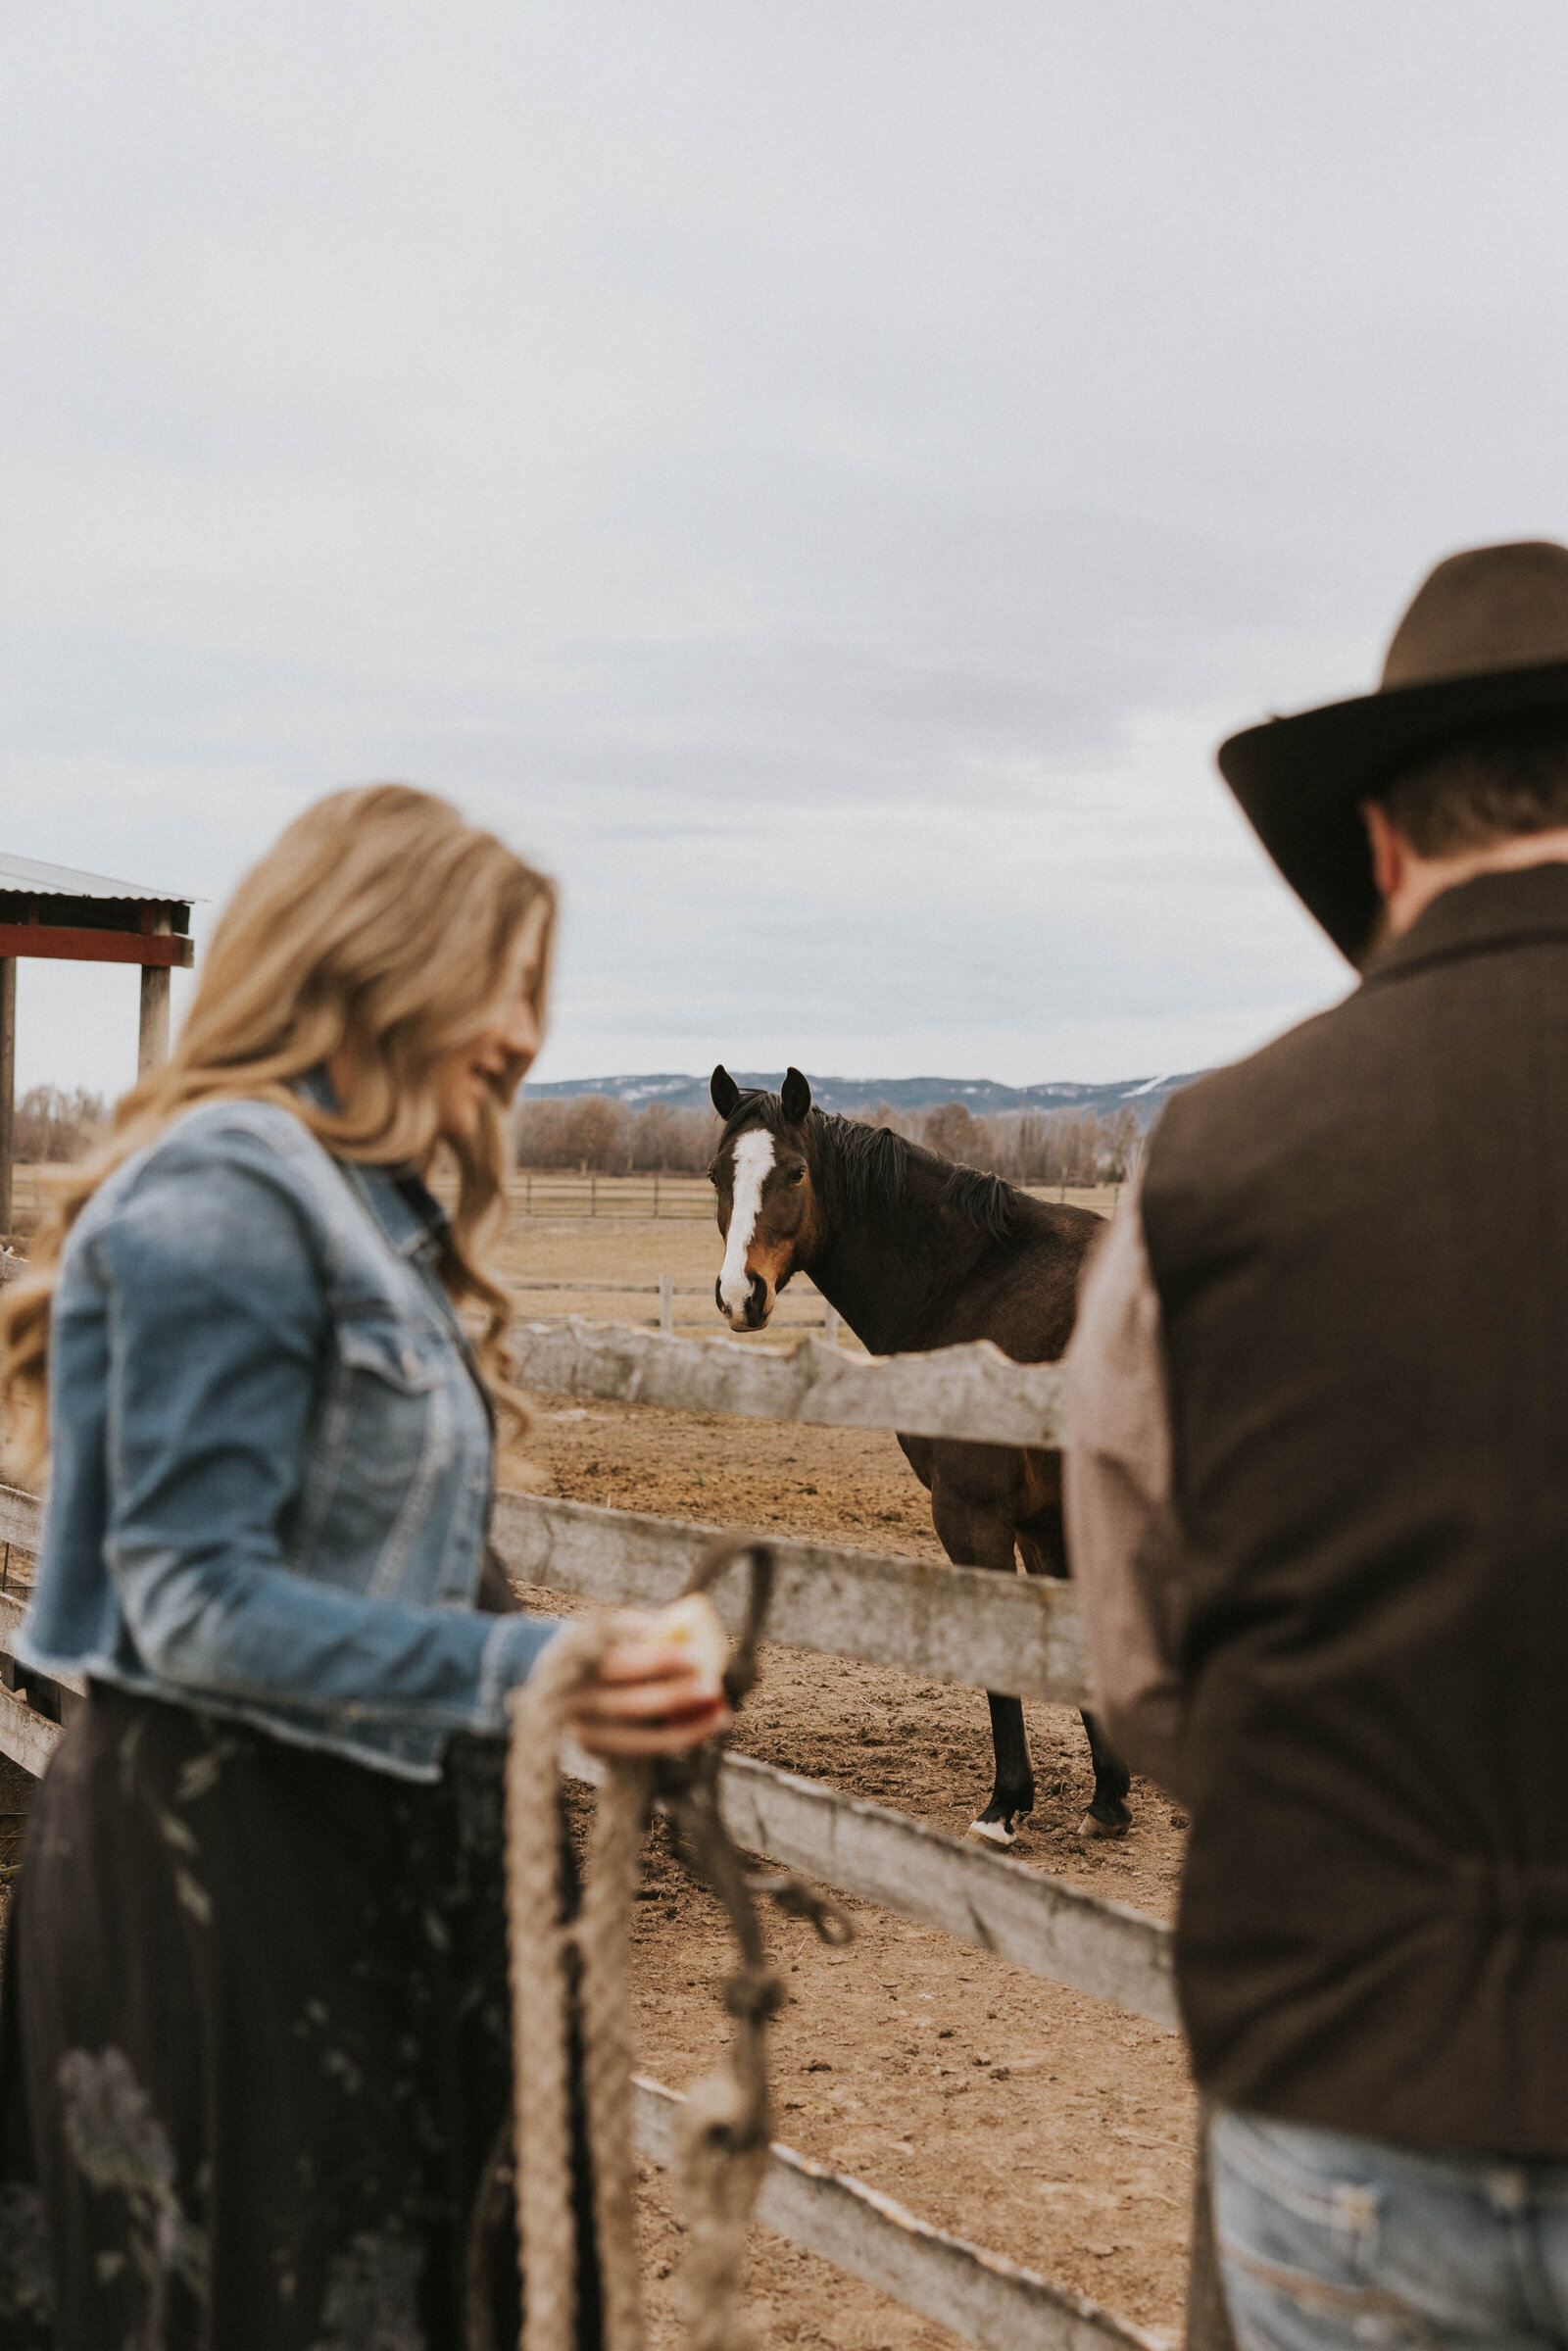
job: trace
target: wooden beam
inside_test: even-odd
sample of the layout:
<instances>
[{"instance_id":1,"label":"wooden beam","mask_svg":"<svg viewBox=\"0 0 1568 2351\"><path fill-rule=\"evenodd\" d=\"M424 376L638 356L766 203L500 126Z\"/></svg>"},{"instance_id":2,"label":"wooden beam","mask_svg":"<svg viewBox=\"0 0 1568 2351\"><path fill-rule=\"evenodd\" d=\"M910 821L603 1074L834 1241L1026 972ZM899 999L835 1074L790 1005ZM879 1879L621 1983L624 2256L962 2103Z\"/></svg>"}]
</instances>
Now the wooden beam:
<instances>
[{"instance_id":1,"label":"wooden beam","mask_svg":"<svg viewBox=\"0 0 1568 2351\"><path fill-rule=\"evenodd\" d=\"M684 1340L616 1325L573 1319L556 1324L516 1324L511 1335L518 1382L524 1389L622 1400L666 1408L825 1425L878 1428L908 1434L1052 1448L1063 1444L1065 1380L1059 1366L1016 1364L986 1340L923 1353L865 1359L808 1338L787 1351L744 1347L732 1342Z\"/></svg>"},{"instance_id":2,"label":"wooden beam","mask_svg":"<svg viewBox=\"0 0 1568 2351\"><path fill-rule=\"evenodd\" d=\"M725 1824L735 1841L849 1894L1001 1957L1035 1975L1102 1999L1164 2028L1179 2031L1172 1931L1152 1916L1004 1857L988 1846L952 1837L885 1807L854 1800L749 1757L728 1753L722 1766L721 1800Z\"/></svg>"},{"instance_id":3,"label":"wooden beam","mask_svg":"<svg viewBox=\"0 0 1568 2351\"><path fill-rule=\"evenodd\" d=\"M851 1798L748 1757L731 1753L723 1761L722 1797L726 1821L737 1841L836 1887L997 1954L1040 1976L1110 2001L1156 2024L1177 2029L1171 1935L1161 1923L1124 1904L1103 1900L964 1839L954 1838L897 1812ZM36 1545L39 1508L33 1496L0 1488L0 1537L27 1549ZM11 1651L24 1605L15 1595L0 1593L0 1651ZM68 1693L82 1689L75 1676L60 1676ZM586 1507L555 1504L553 1510L574 1509L582 1525ZM979 1575L981 1571L936 1570L935 1575ZM535 1499L509 1494L508 1506ZM1019 1579L1020 1597L1037 1595Z\"/></svg>"},{"instance_id":4,"label":"wooden beam","mask_svg":"<svg viewBox=\"0 0 1568 2351\"><path fill-rule=\"evenodd\" d=\"M42 1506L39 1498L24 1490L0 1485L0 1542L8 1543L31 1556L36 1556L42 1522Z\"/></svg>"},{"instance_id":5,"label":"wooden beam","mask_svg":"<svg viewBox=\"0 0 1568 2351\"><path fill-rule=\"evenodd\" d=\"M42 1776L62 1735L61 1726L34 1712L24 1700L7 1688L0 1686L0 1752L35 1778Z\"/></svg>"},{"instance_id":6,"label":"wooden beam","mask_svg":"<svg viewBox=\"0 0 1568 2351\"><path fill-rule=\"evenodd\" d=\"M721 1762L720 1798L724 1822L736 1842L844 1892L990 1952L1041 1978L1098 1997L1165 2029L1181 2030L1175 1995L1173 1935L1162 1923L1132 1907L1084 1892L1066 1882L1003 1858L992 1847L958 1839L877 1805L856 1801L750 1757L727 1753ZM603 1768L568 1738L563 1743L561 1768L567 1777L598 1786Z\"/></svg>"},{"instance_id":7,"label":"wooden beam","mask_svg":"<svg viewBox=\"0 0 1568 2351\"><path fill-rule=\"evenodd\" d=\"M194 956L194 942L181 934L163 936L47 924L0 923L0 956L99 961L161 967L191 967Z\"/></svg>"},{"instance_id":8,"label":"wooden beam","mask_svg":"<svg viewBox=\"0 0 1568 2351\"><path fill-rule=\"evenodd\" d=\"M15 955L0 953L0 1236L11 1234L14 1204L16 989L17 967Z\"/></svg>"},{"instance_id":9,"label":"wooden beam","mask_svg":"<svg viewBox=\"0 0 1568 2351\"><path fill-rule=\"evenodd\" d=\"M916 1561L768 1536L777 1567L766 1637L794 1647L863 1661L933 1680L1075 1706L1088 1702L1088 1661L1077 1595L1068 1584L933 1562ZM661 1606L676 1598L717 1529L501 1489L496 1493L491 1537L508 1570L526 1584L588 1597L609 1605ZM740 1567L722 1577L713 1596L727 1622L738 1627L745 1599Z\"/></svg>"},{"instance_id":10,"label":"wooden beam","mask_svg":"<svg viewBox=\"0 0 1568 2351\"><path fill-rule=\"evenodd\" d=\"M772 2143L756 2213L762 2225L988 2351L1169 2351L1165 2339L1101 2308L1094 2301L918 2219L895 2200L778 2142ZM666 2169L674 2154L674 2125L684 2098L654 2081L633 2077L633 2133L640 2154Z\"/></svg>"}]
</instances>

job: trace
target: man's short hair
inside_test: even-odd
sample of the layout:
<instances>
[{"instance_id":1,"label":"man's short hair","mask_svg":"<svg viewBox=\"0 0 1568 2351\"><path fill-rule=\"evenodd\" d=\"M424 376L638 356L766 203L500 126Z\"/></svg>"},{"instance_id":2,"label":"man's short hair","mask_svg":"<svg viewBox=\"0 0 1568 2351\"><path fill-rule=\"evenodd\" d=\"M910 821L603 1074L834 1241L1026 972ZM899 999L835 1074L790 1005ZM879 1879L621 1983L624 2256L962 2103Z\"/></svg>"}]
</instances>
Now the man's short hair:
<instances>
[{"instance_id":1,"label":"man's short hair","mask_svg":"<svg viewBox=\"0 0 1568 2351\"><path fill-rule=\"evenodd\" d=\"M1479 723L1415 756L1379 784L1373 796L1419 856L1439 857L1493 845L1500 840L1568 826L1568 710L1555 710Z\"/></svg>"}]
</instances>

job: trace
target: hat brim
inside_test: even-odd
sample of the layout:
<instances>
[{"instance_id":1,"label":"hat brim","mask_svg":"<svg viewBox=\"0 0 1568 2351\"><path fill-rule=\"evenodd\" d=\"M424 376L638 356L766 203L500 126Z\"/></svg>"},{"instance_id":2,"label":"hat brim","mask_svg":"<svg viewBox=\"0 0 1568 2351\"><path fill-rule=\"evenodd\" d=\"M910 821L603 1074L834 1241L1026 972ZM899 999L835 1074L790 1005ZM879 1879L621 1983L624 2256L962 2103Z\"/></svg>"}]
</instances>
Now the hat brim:
<instances>
[{"instance_id":1,"label":"hat brim","mask_svg":"<svg viewBox=\"0 0 1568 2351\"><path fill-rule=\"evenodd\" d=\"M1360 806L1382 780L1412 755L1474 722L1568 704L1568 660L1384 690L1256 725L1228 739L1216 754L1221 772L1266 851L1288 883L1346 956L1358 965L1370 944L1380 909Z\"/></svg>"}]
</instances>

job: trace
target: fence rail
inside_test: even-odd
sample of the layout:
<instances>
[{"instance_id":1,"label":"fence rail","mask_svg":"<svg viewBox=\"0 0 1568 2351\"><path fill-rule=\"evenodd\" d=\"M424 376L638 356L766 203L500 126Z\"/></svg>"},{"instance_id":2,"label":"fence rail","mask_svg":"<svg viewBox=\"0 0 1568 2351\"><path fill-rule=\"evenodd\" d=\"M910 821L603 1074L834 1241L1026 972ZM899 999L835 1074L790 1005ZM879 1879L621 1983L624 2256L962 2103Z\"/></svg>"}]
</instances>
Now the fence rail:
<instances>
[{"instance_id":1,"label":"fence rail","mask_svg":"<svg viewBox=\"0 0 1568 2351\"><path fill-rule=\"evenodd\" d=\"M691 1341L647 1333L625 1326L572 1319L561 1324L523 1323L512 1332L517 1380L524 1389L695 1411L1048 1447L1059 1446L1064 1435L1064 1378L1058 1366L1016 1364L987 1340L916 1355L858 1358L807 1339L788 1351L746 1348L724 1340Z\"/></svg>"},{"instance_id":2,"label":"fence rail","mask_svg":"<svg viewBox=\"0 0 1568 2351\"><path fill-rule=\"evenodd\" d=\"M1087 1662L1076 1593L1062 1584L769 1536L777 1566L767 1636L787 1645L860 1660L923 1678L1057 1703L1081 1705L1087 1697ZM528 1584L615 1605L660 1606L675 1598L716 1529L502 1489L497 1496L491 1534L508 1570ZM730 1570L714 1590L714 1599L731 1624L739 1624L742 1587L739 1570Z\"/></svg>"},{"instance_id":3,"label":"fence rail","mask_svg":"<svg viewBox=\"0 0 1568 2351\"><path fill-rule=\"evenodd\" d=\"M758 2217L765 2226L989 2351L1104 2351L1110 2343L1125 2351L1170 2351L1165 2338L1138 2327L1059 2285L920 2220L895 2201L774 2141L759 2200ZM673 2159L673 2124L682 2096L639 2076L634 2079L633 2131L640 2152L666 2169Z\"/></svg>"}]
</instances>

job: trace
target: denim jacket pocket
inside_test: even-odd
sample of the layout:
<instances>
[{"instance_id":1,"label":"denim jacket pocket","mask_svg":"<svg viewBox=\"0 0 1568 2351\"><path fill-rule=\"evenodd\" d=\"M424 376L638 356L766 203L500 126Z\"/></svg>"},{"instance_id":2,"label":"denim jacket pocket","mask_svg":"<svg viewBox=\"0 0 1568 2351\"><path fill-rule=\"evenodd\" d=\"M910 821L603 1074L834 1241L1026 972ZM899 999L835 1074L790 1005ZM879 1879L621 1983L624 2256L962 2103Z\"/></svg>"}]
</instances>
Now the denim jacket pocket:
<instances>
[{"instance_id":1,"label":"denim jacket pocket","mask_svg":"<svg viewBox=\"0 0 1568 2351\"><path fill-rule=\"evenodd\" d=\"M331 1379L321 1455L336 1455L336 1476L372 1491L404 1492L424 1457L436 1394L450 1371L437 1347L406 1323L368 1319L341 1323L336 1332L337 1362Z\"/></svg>"}]
</instances>

